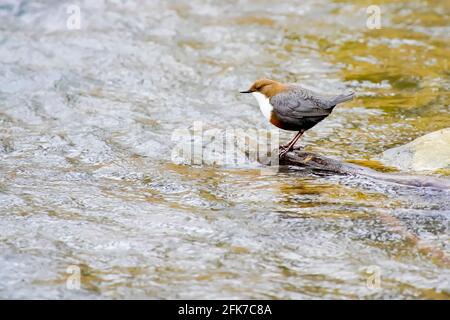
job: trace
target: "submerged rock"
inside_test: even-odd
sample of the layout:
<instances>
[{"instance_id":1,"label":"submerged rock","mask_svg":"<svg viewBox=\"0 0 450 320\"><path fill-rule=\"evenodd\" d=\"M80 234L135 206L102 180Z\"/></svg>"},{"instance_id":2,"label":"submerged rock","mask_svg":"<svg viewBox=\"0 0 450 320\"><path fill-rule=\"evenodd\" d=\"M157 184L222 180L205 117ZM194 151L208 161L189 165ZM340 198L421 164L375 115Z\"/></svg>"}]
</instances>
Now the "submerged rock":
<instances>
[{"instance_id":1,"label":"submerged rock","mask_svg":"<svg viewBox=\"0 0 450 320\"><path fill-rule=\"evenodd\" d=\"M270 131L266 130L225 128L203 128L201 122L197 122L193 128L176 130L172 135L172 141L176 142L172 150L171 159L175 164L200 165L214 165L231 167L238 166L238 167L247 166L255 167L261 164L270 165L278 165L278 156L279 136L276 130Z\"/></svg>"},{"instance_id":2,"label":"submerged rock","mask_svg":"<svg viewBox=\"0 0 450 320\"><path fill-rule=\"evenodd\" d=\"M434 171L440 169L450 169L450 128L440 130L430 133L418 138L411 142L401 146L387 150L381 155L381 160L384 164L395 167L405 171Z\"/></svg>"}]
</instances>

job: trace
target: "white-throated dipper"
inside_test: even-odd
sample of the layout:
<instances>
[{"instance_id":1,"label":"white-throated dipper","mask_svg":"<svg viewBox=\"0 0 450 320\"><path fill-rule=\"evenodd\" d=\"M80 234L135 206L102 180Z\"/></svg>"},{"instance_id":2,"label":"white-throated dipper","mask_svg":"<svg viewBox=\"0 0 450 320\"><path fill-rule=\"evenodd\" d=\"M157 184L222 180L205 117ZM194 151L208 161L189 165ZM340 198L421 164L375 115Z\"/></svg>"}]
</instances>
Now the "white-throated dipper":
<instances>
[{"instance_id":1,"label":"white-throated dipper","mask_svg":"<svg viewBox=\"0 0 450 320\"><path fill-rule=\"evenodd\" d=\"M329 115L337 104L353 99L355 92L351 92L327 97L301 87L295 84L283 84L273 80L265 79L261 79L254 82L249 90L241 91L241 93L252 93L255 97L259 104L260 109L264 116L274 125L281 129L298 132L289 143L281 147L280 157L282 157L289 151L293 149L295 144L306 130L310 129Z\"/></svg>"}]
</instances>

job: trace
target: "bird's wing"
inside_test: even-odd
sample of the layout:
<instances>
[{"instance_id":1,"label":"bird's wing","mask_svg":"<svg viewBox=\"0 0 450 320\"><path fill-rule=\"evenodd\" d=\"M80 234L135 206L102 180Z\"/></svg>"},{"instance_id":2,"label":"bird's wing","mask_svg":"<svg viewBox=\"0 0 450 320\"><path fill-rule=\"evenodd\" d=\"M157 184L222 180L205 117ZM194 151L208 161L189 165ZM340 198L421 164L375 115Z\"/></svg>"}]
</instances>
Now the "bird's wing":
<instances>
[{"instance_id":1,"label":"bird's wing","mask_svg":"<svg viewBox=\"0 0 450 320\"><path fill-rule=\"evenodd\" d=\"M270 98L270 102L277 113L283 116L287 116L293 118L315 117L326 116L330 114L334 105L327 99L315 94L311 91L299 87L295 87L291 89L280 93Z\"/></svg>"}]
</instances>

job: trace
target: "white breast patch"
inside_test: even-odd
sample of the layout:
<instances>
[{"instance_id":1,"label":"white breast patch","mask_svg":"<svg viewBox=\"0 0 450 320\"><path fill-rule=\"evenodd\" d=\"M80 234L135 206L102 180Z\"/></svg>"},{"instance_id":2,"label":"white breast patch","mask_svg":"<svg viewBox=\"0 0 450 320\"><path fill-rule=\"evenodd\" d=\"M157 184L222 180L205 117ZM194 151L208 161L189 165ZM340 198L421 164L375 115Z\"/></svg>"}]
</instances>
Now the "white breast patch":
<instances>
[{"instance_id":1,"label":"white breast patch","mask_svg":"<svg viewBox=\"0 0 450 320\"><path fill-rule=\"evenodd\" d=\"M260 109L264 116L269 120L270 120L272 111L274 109L272 105L270 104L270 100L264 95L258 92L252 92L253 96L255 97L258 102Z\"/></svg>"}]
</instances>

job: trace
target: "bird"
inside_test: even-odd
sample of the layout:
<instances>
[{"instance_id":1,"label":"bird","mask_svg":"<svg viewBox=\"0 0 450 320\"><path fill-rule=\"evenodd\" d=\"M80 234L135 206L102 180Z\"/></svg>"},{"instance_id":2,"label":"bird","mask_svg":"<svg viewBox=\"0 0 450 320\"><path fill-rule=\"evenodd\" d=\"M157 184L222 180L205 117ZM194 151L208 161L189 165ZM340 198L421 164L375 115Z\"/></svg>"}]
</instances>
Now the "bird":
<instances>
[{"instance_id":1,"label":"bird","mask_svg":"<svg viewBox=\"0 0 450 320\"><path fill-rule=\"evenodd\" d=\"M330 115L337 104L352 100L354 96L354 92L350 92L329 96L321 95L313 91L304 88L296 84L285 84L269 79L259 79L253 83L249 90L240 91L240 93L251 93L256 99L263 115L271 124L281 129L291 131L297 131L297 133L287 144L280 146L279 158L284 157L287 152L291 151L304 132L310 129Z\"/></svg>"}]
</instances>

